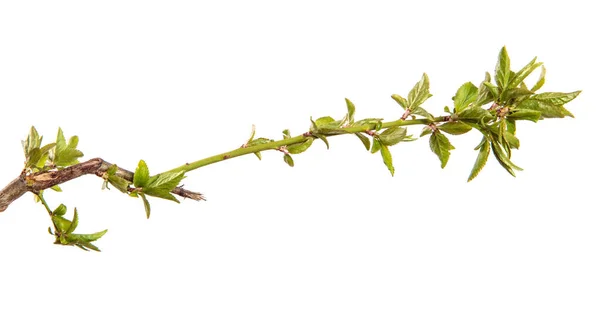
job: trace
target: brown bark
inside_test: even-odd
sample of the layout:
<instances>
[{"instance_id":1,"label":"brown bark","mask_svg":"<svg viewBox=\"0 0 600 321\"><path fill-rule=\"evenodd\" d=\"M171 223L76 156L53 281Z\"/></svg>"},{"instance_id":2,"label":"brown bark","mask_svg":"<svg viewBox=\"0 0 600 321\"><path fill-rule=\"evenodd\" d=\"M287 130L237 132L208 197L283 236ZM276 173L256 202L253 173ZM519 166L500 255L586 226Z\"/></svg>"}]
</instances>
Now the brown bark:
<instances>
[{"instance_id":1,"label":"brown bark","mask_svg":"<svg viewBox=\"0 0 600 321\"><path fill-rule=\"evenodd\" d=\"M105 161L100 158L95 158L63 169L40 172L29 174L23 173L0 191L0 212L5 211L10 204L27 192L38 193L41 191L87 174L94 174L102 178L108 169L112 164ZM205 200L202 194L184 189L180 187L176 187L171 192L184 198L189 198L195 200ZM116 175L131 182L135 173L119 167L117 171Z\"/></svg>"}]
</instances>

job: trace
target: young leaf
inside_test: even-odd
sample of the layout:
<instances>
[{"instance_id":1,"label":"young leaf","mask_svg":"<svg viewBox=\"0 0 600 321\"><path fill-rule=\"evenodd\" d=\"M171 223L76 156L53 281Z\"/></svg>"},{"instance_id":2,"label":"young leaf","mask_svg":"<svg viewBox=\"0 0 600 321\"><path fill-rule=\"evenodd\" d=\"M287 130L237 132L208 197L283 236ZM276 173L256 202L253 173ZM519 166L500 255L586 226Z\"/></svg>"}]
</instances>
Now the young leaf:
<instances>
[{"instance_id":1,"label":"young leaf","mask_svg":"<svg viewBox=\"0 0 600 321\"><path fill-rule=\"evenodd\" d=\"M290 132L289 129L284 129L282 133L283 133L283 137L284 139L288 139L291 138Z\"/></svg>"},{"instance_id":2,"label":"young leaf","mask_svg":"<svg viewBox=\"0 0 600 321\"><path fill-rule=\"evenodd\" d=\"M71 224L71 221L62 217L63 216L54 216L54 214L51 218L56 229L62 233L66 233L66 231L70 228Z\"/></svg>"},{"instance_id":3,"label":"young leaf","mask_svg":"<svg viewBox=\"0 0 600 321\"><path fill-rule=\"evenodd\" d=\"M147 165L144 160L140 160L134 174L133 181L134 186L137 187L144 187L148 183L150 175L149 172Z\"/></svg>"},{"instance_id":4,"label":"young leaf","mask_svg":"<svg viewBox=\"0 0 600 321\"><path fill-rule=\"evenodd\" d=\"M431 150L437 155L441 162L441 167L444 168L449 160L450 154L450 150L453 150L455 148L451 144L446 136L439 131L434 131L430 137L430 142L429 140Z\"/></svg>"},{"instance_id":5,"label":"young leaf","mask_svg":"<svg viewBox=\"0 0 600 321\"><path fill-rule=\"evenodd\" d=\"M67 208L64 204L60 204L52 213L53 216L62 216L67 213Z\"/></svg>"},{"instance_id":6,"label":"young leaf","mask_svg":"<svg viewBox=\"0 0 600 321\"><path fill-rule=\"evenodd\" d=\"M511 88L503 91L500 98L501 101L510 103L513 101L524 98L530 96L535 93L527 89L518 87L516 88Z\"/></svg>"},{"instance_id":7,"label":"young leaf","mask_svg":"<svg viewBox=\"0 0 600 321\"><path fill-rule=\"evenodd\" d=\"M184 178L184 171L178 172L167 172L156 175L151 177L148 182L147 187L151 188L162 189L170 191L179 185L180 181Z\"/></svg>"},{"instance_id":8,"label":"young leaf","mask_svg":"<svg viewBox=\"0 0 600 321\"><path fill-rule=\"evenodd\" d=\"M294 167L294 162L292 158L289 154L284 154L284 157L283 158L285 163L289 165L290 167Z\"/></svg>"},{"instance_id":9,"label":"young leaf","mask_svg":"<svg viewBox=\"0 0 600 321\"><path fill-rule=\"evenodd\" d=\"M320 134L316 133L313 133L313 137L314 136L322 140L325 144L327 148L328 150L329 148L330 147L327 139L325 135Z\"/></svg>"},{"instance_id":10,"label":"young leaf","mask_svg":"<svg viewBox=\"0 0 600 321\"><path fill-rule=\"evenodd\" d=\"M167 172L150 177L146 186L142 190L144 194L169 200L179 203L179 202L171 193L172 190L179 185L180 181L184 178L184 171L178 172Z\"/></svg>"},{"instance_id":11,"label":"young leaf","mask_svg":"<svg viewBox=\"0 0 600 321\"><path fill-rule=\"evenodd\" d=\"M542 65L542 63L540 62L536 63L537 57L534 57L529 63L516 73L509 83L508 88L515 88L521 84L524 80L526 78L538 67Z\"/></svg>"},{"instance_id":12,"label":"young leaf","mask_svg":"<svg viewBox=\"0 0 600 321\"><path fill-rule=\"evenodd\" d=\"M457 115L459 120L464 121L479 123L483 119L484 123L493 118L492 114L487 110L477 106L473 106L463 110Z\"/></svg>"},{"instance_id":13,"label":"young leaf","mask_svg":"<svg viewBox=\"0 0 600 321\"><path fill-rule=\"evenodd\" d=\"M355 133L355 134L361 141L365 147L367 151L370 150L370 142L369 138L368 138L361 133Z\"/></svg>"},{"instance_id":14,"label":"young leaf","mask_svg":"<svg viewBox=\"0 0 600 321\"><path fill-rule=\"evenodd\" d=\"M522 109L515 109L514 111L507 115L507 119L510 120L528 120L533 122L537 122L540 118L542 113L541 112L536 110Z\"/></svg>"},{"instance_id":15,"label":"young leaf","mask_svg":"<svg viewBox=\"0 0 600 321\"><path fill-rule=\"evenodd\" d=\"M69 140L67 147L72 149L76 149L76 148L78 144L79 140L78 136L72 136Z\"/></svg>"},{"instance_id":16,"label":"young leaf","mask_svg":"<svg viewBox=\"0 0 600 321\"><path fill-rule=\"evenodd\" d=\"M546 118L555 118L574 117L569 111L565 109L563 105L574 99L579 95L580 91L568 93L551 92L533 95L521 102L517 107L519 109L527 109L541 112L541 117Z\"/></svg>"},{"instance_id":17,"label":"young leaf","mask_svg":"<svg viewBox=\"0 0 600 321\"><path fill-rule=\"evenodd\" d=\"M30 129L29 135L25 141L22 141L22 143L25 155L27 157L34 148L39 148L41 145L42 137L40 137L36 129L32 126Z\"/></svg>"},{"instance_id":18,"label":"young leaf","mask_svg":"<svg viewBox=\"0 0 600 321\"><path fill-rule=\"evenodd\" d=\"M325 116L319 118L314 122L317 128L329 124L336 121L336 120L329 116Z\"/></svg>"},{"instance_id":19,"label":"young leaf","mask_svg":"<svg viewBox=\"0 0 600 321\"><path fill-rule=\"evenodd\" d=\"M392 160L392 156L387 145L380 145L381 147L380 152L384 163L390 172L393 177L394 175L395 170L394 168Z\"/></svg>"},{"instance_id":20,"label":"young leaf","mask_svg":"<svg viewBox=\"0 0 600 321\"><path fill-rule=\"evenodd\" d=\"M491 143L492 151L498 161L505 170L510 173L513 177L516 176L514 172L514 170L523 170L512 162L506 154L499 143L493 139L492 139Z\"/></svg>"},{"instance_id":21,"label":"young leaf","mask_svg":"<svg viewBox=\"0 0 600 321\"><path fill-rule=\"evenodd\" d=\"M483 82L483 84L487 89L492 98L492 100L498 99L500 95L500 92L499 87L494 85L489 82Z\"/></svg>"},{"instance_id":22,"label":"young leaf","mask_svg":"<svg viewBox=\"0 0 600 321\"><path fill-rule=\"evenodd\" d=\"M345 98L346 103L348 112L347 117L349 124L355 123L354 122L355 106L349 99Z\"/></svg>"},{"instance_id":23,"label":"young leaf","mask_svg":"<svg viewBox=\"0 0 600 321\"><path fill-rule=\"evenodd\" d=\"M421 107L416 106L411 108L411 114L423 116L424 117L433 122L434 116Z\"/></svg>"},{"instance_id":24,"label":"young leaf","mask_svg":"<svg viewBox=\"0 0 600 321\"><path fill-rule=\"evenodd\" d=\"M98 240L101 237L108 231L106 230L91 234L71 234L61 235L60 239L60 243L67 245L73 245L87 251L89 249L96 251L100 251L99 248L92 244L91 242Z\"/></svg>"},{"instance_id":25,"label":"young leaf","mask_svg":"<svg viewBox=\"0 0 600 321\"><path fill-rule=\"evenodd\" d=\"M538 80L531 89L532 92L534 92L538 90L543 86L545 82L545 78L546 70L544 66L541 67L541 72Z\"/></svg>"},{"instance_id":26,"label":"young leaf","mask_svg":"<svg viewBox=\"0 0 600 321\"><path fill-rule=\"evenodd\" d=\"M128 193L129 186L130 182L118 176L109 174L108 178L108 182L115 187L120 191L124 193Z\"/></svg>"},{"instance_id":27,"label":"young leaf","mask_svg":"<svg viewBox=\"0 0 600 321\"><path fill-rule=\"evenodd\" d=\"M495 97L490 90L485 84L487 83L489 84L491 80L491 75L487 72L486 72L484 81L481 83L478 89L476 101L474 102L474 106L482 106L494 100L496 98Z\"/></svg>"},{"instance_id":28,"label":"young leaf","mask_svg":"<svg viewBox=\"0 0 600 321\"><path fill-rule=\"evenodd\" d=\"M74 214L73 219L69 227L65 232L66 234L70 234L71 233L75 230L78 225L78 221L79 221L77 209L75 207L74 212Z\"/></svg>"},{"instance_id":29,"label":"young leaf","mask_svg":"<svg viewBox=\"0 0 600 321\"><path fill-rule=\"evenodd\" d=\"M457 113L467 108L472 103L477 99L478 89L475 85L470 82L466 82L457 91L455 96L453 97L454 105L454 112Z\"/></svg>"},{"instance_id":30,"label":"young leaf","mask_svg":"<svg viewBox=\"0 0 600 321\"><path fill-rule=\"evenodd\" d=\"M420 136L421 137L431 134L432 134L433 131L432 127L428 126L424 126L422 129Z\"/></svg>"},{"instance_id":31,"label":"young leaf","mask_svg":"<svg viewBox=\"0 0 600 321\"><path fill-rule=\"evenodd\" d=\"M288 152L292 154L299 154L305 151L311 146L314 139L313 137L308 137L305 142L289 145L287 147Z\"/></svg>"},{"instance_id":32,"label":"young leaf","mask_svg":"<svg viewBox=\"0 0 600 321\"><path fill-rule=\"evenodd\" d=\"M78 142L78 138L71 138L68 145L65 139L62 129L59 127L56 140L56 144L53 155L50 159L56 166L60 166L62 167L69 166L79 163L78 158L82 157L83 153L75 148Z\"/></svg>"},{"instance_id":33,"label":"young leaf","mask_svg":"<svg viewBox=\"0 0 600 321\"><path fill-rule=\"evenodd\" d=\"M498 56L498 60L495 71L495 78L497 86L502 90L508 89L509 82L511 73L510 72L510 59L507 52L506 47L502 47Z\"/></svg>"},{"instance_id":34,"label":"young leaf","mask_svg":"<svg viewBox=\"0 0 600 321\"><path fill-rule=\"evenodd\" d=\"M406 109L408 106L408 101L404 98L399 95L395 94L394 94L391 96L393 100L394 100L404 109Z\"/></svg>"},{"instance_id":35,"label":"young leaf","mask_svg":"<svg viewBox=\"0 0 600 321\"><path fill-rule=\"evenodd\" d=\"M379 151L382 147L382 145L379 139L374 137L373 140L373 142L371 148L371 153L373 154Z\"/></svg>"},{"instance_id":36,"label":"young leaf","mask_svg":"<svg viewBox=\"0 0 600 321\"><path fill-rule=\"evenodd\" d=\"M145 211L147 218L148 219L149 219L151 210L150 205L144 193L139 193L143 201Z\"/></svg>"},{"instance_id":37,"label":"young leaf","mask_svg":"<svg viewBox=\"0 0 600 321\"><path fill-rule=\"evenodd\" d=\"M477 177L478 175L485 165L487 161L490 151L490 145L488 140L484 137L481 142L479 146L479 152L474 165L468 179L468 181L470 181Z\"/></svg>"},{"instance_id":38,"label":"young leaf","mask_svg":"<svg viewBox=\"0 0 600 321\"><path fill-rule=\"evenodd\" d=\"M447 122L437 127L439 129L447 133L454 135L460 135L465 133L471 130L471 126L465 123L460 121L455 121L457 122Z\"/></svg>"},{"instance_id":39,"label":"young leaf","mask_svg":"<svg viewBox=\"0 0 600 321\"><path fill-rule=\"evenodd\" d=\"M402 141L406 137L406 133L407 131L405 127L391 127L393 128L388 128L378 135L379 140L381 144L387 146L391 146L396 144Z\"/></svg>"},{"instance_id":40,"label":"young leaf","mask_svg":"<svg viewBox=\"0 0 600 321\"><path fill-rule=\"evenodd\" d=\"M428 75L424 73L420 81L416 83L409 93L408 98L408 109L412 109L414 107L418 107L424 103L428 98L432 96L429 91L429 80Z\"/></svg>"}]
</instances>

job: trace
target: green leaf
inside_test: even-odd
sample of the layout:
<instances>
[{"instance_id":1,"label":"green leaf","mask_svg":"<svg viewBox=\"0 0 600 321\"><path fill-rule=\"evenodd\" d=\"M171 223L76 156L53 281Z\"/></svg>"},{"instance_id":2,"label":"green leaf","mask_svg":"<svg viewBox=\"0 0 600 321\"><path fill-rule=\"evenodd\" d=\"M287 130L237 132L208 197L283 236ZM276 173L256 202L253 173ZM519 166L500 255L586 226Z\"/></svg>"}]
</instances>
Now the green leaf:
<instances>
[{"instance_id":1,"label":"green leaf","mask_svg":"<svg viewBox=\"0 0 600 321\"><path fill-rule=\"evenodd\" d=\"M77 147L79 140L78 136L72 136L69 140L67 147L73 149L75 149Z\"/></svg>"},{"instance_id":2,"label":"green leaf","mask_svg":"<svg viewBox=\"0 0 600 321\"><path fill-rule=\"evenodd\" d=\"M502 47L498 56L498 60L495 71L495 78L497 86L502 90L507 89L509 82L511 73L510 68L510 59L507 52L506 47Z\"/></svg>"},{"instance_id":3,"label":"green leaf","mask_svg":"<svg viewBox=\"0 0 600 321\"><path fill-rule=\"evenodd\" d=\"M395 94L394 94L391 96L393 100L394 100L404 109L406 109L408 106L408 101L404 98L399 95Z\"/></svg>"},{"instance_id":4,"label":"green leaf","mask_svg":"<svg viewBox=\"0 0 600 321\"><path fill-rule=\"evenodd\" d=\"M62 192L62 190L59 185L55 185L51 187L50 188L50 189L55 191L58 192Z\"/></svg>"},{"instance_id":5,"label":"green leaf","mask_svg":"<svg viewBox=\"0 0 600 321\"><path fill-rule=\"evenodd\" d=\"M355 122L352 127L357 127L365 125L370 125L368 126L375 125L375 130L378 130L378 128L381 128L382 124L383 118L366 118L368 119L363 119Z\"/></svg>"},{"instance_id":6,"label":"green leaf","mask_svg":"<svg viewBox=\"0 0 600 321\"><path fill-rule=\"evenodd\" d=\"M336 120L329 116L323 116L325 117L321 117L314 121L317 128L322 127L320 126L326 125L335 121Z\"/></svg>"},{"instance_id":7,"label":"green leaf","mask_svg":"<svg viewBox=\"0 0 600 321\"><path fill-rule=\"evenodd\" d=\"M290 132L289 129L285 129L282 133L283 133L283 137L284 139L288 139L291 138Z\"/></svg>"},{"instance_id":8,"label":"green leaf","mask_svg":"<svg viewBox=\"0 0 600 321\"><path fill-rule=\"evenodd\" d=\"M39 135L36 129L32 126L29 133L27 138L22 143L25 155L27 157L31 152L34 148L39 148L41 144L42 139Z\"/></svg>"},{"instance_id":9,"label":"green leaf","mask_svg":"<svg viewBox=\"0 0 600 321\"><path fill-rule=\"evenodd\" d=\"M492 100L498 99L500 95L500 92L499 87L494 85L489 82L483 82L483 85L487 88L489 93L492 97Z\"/></svg>"},{"instance_id":10,"label":"green leaf","mask_svg":"<svg viewBox=\"0 0 600 321\"><path fill-rule=\"evenodd\" d=\"M66 231L70 228L71 224L71 221L62 217L63 216L57 216L53 215L51 218L54 224L56 229L62 233L66 233Z\"/></svg>"},{"instance_id":11,"label":"green leaf","mask_svg":"<svg viewBox=\"0 0 600 321\"><path fill-rule=\"evenodd\" d=\"M148 219L149 219L151 211L150 204L147 199L144 193L139 193L143 201L145 211L147 218Z\"/></svg>"},{"instance_id":12,"label":"green leaf","mask_svg":"<svg viewBox=\"0 0 600 321\"><path fill-rule=\"evenodd\" d=\"M39 148L36 147L30 151L26 158L25 168L31 168L37 164L40 159L42 155Z\"/></svg>"},{"instance_id":13,"label":"green leaf","mask_svg":"<svg viewBox=\"0 0 600 321\"><path fill-rule=\"evenodd\" d=\"M542 118L555 118L574 117L569 111L565 109L563 105L576 98L580 94L580 90L575 92L567 93L551 92L533 95L521 102L517 107L519 109L527 109L541 112Z\"/></svg>"},{"instance_id":14,"label":"green leaf","mask_svg":"<svg viewBox=\"0 0 600 321\"><path fill-rule=\"evenodd\" d=\"M60 204L52 213L53 216L62 216L67 213L67 208L64 204Z\"/></svg>"},{"instance_id":15,"label":"green leaf","mask_svg":"<svg viewBox=\"0 0 600 321\"><path fill-rule=\"evenodd\" d=\"M349 99L345 98L346 103L348 112L347 117L348 121L350 124L354 123L355 106Z\"/></svg>"},{"instance_id":16,"label":"green leaf","mask_svg":"<svg viewBox=\"0 0 600 321\"><path fill-rule=\"evenodd\" d=\"M542 65L542 63L540 62L536 63L537 57L534 57L529 63L516 73L512 79L510 81L508 88L514 88L518 86L538 67Z\"/></svg>"},{"instance_id":17,"label":"green leaf","mask_svg":"<svg viewBox=\"0 0 600 321\"><path fill-rule=\"evenodd\" d=\"M541 72L538 80L531 89L532 92L534 92L538 90L543 86L545 82L545 78L546 70L544 66L541 67Z\"/></svg>"},{"instance_id":18,"label":"green leaf","mask_svg":"<svg viewBox=\"0 0 600 321\"><path fill-rule=\"evenodd\" d=\"M513 100L521 99L531 95L535 93L527 89L518 87L516 88L511 88L503 91L499 100L510 103L512 99Z\"/></svg>"},{"instance_id":19,"label":"green leaf","mask_svg":"<svg viewBox=\"0 0 600 321\"><path fill-rule=\"evenodd\" d=\"M118 170L118 166L116 164L112 164L107 170L107 174L110 175L114 175L116 174Z\"/></svg>"},{"instance_id":20,"label":"green leaf","mask_svg":"<svg viewBox=\"0 0 600 321\"><path fill-rule=\"evenodd\" d=\"M520 145L520 141L519 140L514 134L509 131L505 131L504 134L504 139L508 144L511 149L519 149Z\"/></svg>"},{"instance_id":21,"label":"green leaf","mask_svg":"<svg viewBox=\"0 0 600 321\"><path fill-rule=\"evenodd\" d=\"M78 142L78 138L75 136L70 139L68 146L62 130L59 126L56 141L56 145L51 160L56 166L64 167L73 165L79 163L78 158L82 157L83 153L75 148Z\"/></svg>"},{"instance_id":22,"label":"green leaf","mask_svg":"<svg viewBox=\"0 0 600 321\"><path fill-rule=\"evenodd\" d=\"M142 190L145 195L166 199L179 203L179 201L171 192L174 188L178 186L181 181L184 177L184 171L178 172L167 172L163 173L150 177L150 178L147 184Z\"/></svg>"},{"instance_id":23,"label":"green leaf","mask_svg":"<svg viewBox=\"0 0 600 321\"><path fill-rule=\"evenodd\" d=\"M474 102L474 106L482 106L494 100L497 95L497 87L496 90L496 96L493 95L486 83L491 85L490 83L491 79L491 75L487 72L486 71L484 82L483 80L478 89L476 101Z\"/></svg>"},{"instance_id":24,"label":"green leaf","mask_svg":"<svg viewBox=\"0 0 600 321\"><path fill-rule=\"evenodd\" d=\"M162 189L169 191L173 190L174 188L178 186L180 182L184 177L184 171L177 172L167 172L152 176L149 180L147 187L151 188Z\"/></svg>"},{"instance_id":25,"label":"green leaf","mask_svg":"<svg viewBox=\"0 0 600 321\"><path fill-rule=\"evenodd\" d=\"M405 127L393 127L385 130L382 133L378 134L379 141L384 145L387 146L391 146L403 141L406 136L407 131Z\"/></svg>"},{"instance_id":26,"label":"green leaf","mask_svg":"<svg viewBox=\"0 0 600 321\"><path fill-rule=\"evenodd\" d=\"M89 234L70 234L66 235L66 238L69 243L90 243L97 240L103 236L107 231L108 230L103 230L103 231L95 233Z\"/></svg>"},{"instance_id":27,"label":"green leaf","mask_svg":"<svg viewBox=\"0 0 600 321\"><path fill-rule=\"evenodd\" d=\"M62 129L59 127L56 140L56 152L58 153L62 151L67 148L66 140L65 139Z\"/></svg>"},{"instance_id":28,"label":"green leaf","mask_svg":"<svg viewBox=\"0 0 600 321\"><path fill-rule=\"evenodd\" d=\"M290 167L294 167L294 162L292 158L289 154L284 154L284 157L283 158L285 163L289 165Z\"/></svg>"},{"instance_id":29,"label":"green leaf","mask_svg":"<svg viewBox=\"0 0 600 321\"><path fill-rule=\"evenodd\" d=\"M437 127L441 130L447 133L454 135L460 135L465 133L471 130L471 126L465 123L460 121L455 121L457 122L447 122Z\"/></svg>"},{"instance_id":30,"label":"green leaf","mask_svg":"<svg viewBox=\"0 0 600 321\"><path fill-rule=\"evenodd\" d=\"M374 136L373 141L371 148L371 153L373 154L379 151L382 147L382 145L379 139L375 137Z\"/></svg>"},{"instance_id":31,"label":"green leaf","mask_svg":"<svg viewBox=\"0 0 600 321\"><path fill-rule=\"evenodd\" d=\"M118 176L109 174L108 178L108 182L115 187L120 191L124 193L128 193L129 187L130 182Z\"/></svg>"},{"instance_id":32,"label":"green leaf","mask_svg":"<svg viewBox=\"0 0 600 321\"><path fill-rule=\"evenodd\" d=\"M450 150L453 150L455 148L451 144L446 136L439 131L434 131L430 138L430 142L429 140L431 150L437 155L441 162L441 167L444 168L449 160L450 154Z\"/></svg>"},{"instance_id":33,"label":"green leaf","mask_svg":"<svg viewBox=\"0 0 600 321\"><path fill-rule=\"evenodd\" d=\"M453 98L454 104L454 108L455 114L465 109L477 99L478 92L478 88L473 84L471 82L467 82L462 85L457 91L455 96Z\"/></svg>"},{"instance_id":34,"label":"green leaf","mask_svg":"<svg viewBox=\"0 0 600 321\"><path fill-rule=\"evenodd\" d=\"M419 115L427 118L428 120L433 121L434 117L434 116L429 113L424 109L421 107L413 107L411 110L411 114Z\"/></svg>"},{"instance_id":35,"label":"green leaf","mask_svg":"<svg viewBox=\"0 0 600 321\"><path fill-rule=\"evenodd\" d=\"M369 138L365 136L361 133L355 133L355 134L361 141L365 147L368 152L370 149L370 142Z\"/></svg>"},{"instance_id":36,"label":"green leaf","mask_svg":"<svg viewBox=\"0 0 600 321\"><path fill-rule=\"evenodd\" d=\"M78 215L77 209L75 207L74 209L74 214L73 219L69 227L65 232L66 234L70 234L71 233L75 230L78 225L79 220Z\"/></svg>"},{"instance_id":37,"label":"green leaf","mask_svg":"<svg viewBox=\"0 0 600 321\"><path fill-rule=\"evenodd\" d=\"M516 176L514 172L514 170L522 170L521 168L514 164L506 154L504 150L498 142L492 139L491 143L492 151L498 161L505 170L510 173L513 177Z\"/></svg>"},{"instance_id":38,"label":"green leaf","mask_svg":"<svg viewBox=\"0 0 600 321\"><path fill-rule=\"evenodd\" d=\"M148 183L150 176L149 170L144 160L140 160L134 174L133 181L134 186L137 187L144 187Z\"/></svg>"},{"instance_id":39,"label":"green leaf","mask_svg":"<svg viewBox=\"0 0 600 321\"><path fill-rule=\"evenodd\" d=\"M393 165L391 152L389 150L388 146L384 145L381 145L381 147L380 152L384 163L390 172L393 177L394 175L395 170Z\"/></svg>"},{"instance_id":40,"label":"green leaf","mask_svg":"<svg viewBox=\"0 0 600 321\"><path fill-rule=\"evenodd\" d=\"M507 131L514 135L516 132L516 121L513 119L506 118Z\"/></svg>"},{"instance_id":41,"label":"green leaf","mask_svg":"<svg viewBox=\"0 0 600 321\"><path fill-rule=\"evenodd\" d=\"M540 118L542 113L541 112L536 110L522 109L516 109L513 111L508 115L507 114L507 119L512 120L526 120L534 122L537 122Z\"/></svg>"},{"instance_id":42,"label":"green leaf","mask_svg":"<svg viewBox=\"0 0 600 321\"><path fill-rule=\"evenodd\" d=\"M430 126L424 126L422 130L420 136L421 137L432 134L433 130Z\"/></svg>"},{"instance_id":43,"label":"green leaf","mask_svg":"<svg viewBox=\"0 0 600 321\"><path fill-rule=\"evenodd\" d=\"M412 90L408 93L408 109L413 109L414 107L418 107L424 103L428 98L432 96L429 91L429 79L426 73L424 73L420 81L416 83Z\"/></svg>"},{"instance_id":44,"label":"green leaf","mask_svg":"<svg viewBox=\"0 0 600 321\"><path fill-rule=\"evenodd\" d=\"M490 151L490 145L488 140L484 137L481 143L480 142L479 152L474 165L468 179L468 181L470 181L477 177L478 175L485 165L487 161Z\"/></svg>"},{"instance_id":45,"label":"green leaf","mask_svg":"<svg viewBox=\"0 0 600 321\"><path fill-rule=\"evenodd\" d=\"M325 144L327 148L328 150L329 148L330 147L327 139L325 135L320 134L316 133L313 133L313 137L314 136L322 140Z\"/></svg>"},{"instance_id":46,"label":"green leaf","mask_svg":"<svg viewBox=\"0 0 600 321\"><path fill-rule=\"evenodd\" d=\"M459 120L473 122L478 123L483 119L484 123L494 118L491 113L487 110L483 108L477 106L473 106L463 110L457 114Z\"/></svg>"},{"instance_id":47,"label":"green leaf","mask_svg":"<svg viewBox=\"0 0 600 321\"><path fill-rule=\"evenodd\" d=\"M307 150L312 144L315 138L311 137L307 137L307 138L304 142L295 144L289 145L287 147L288 152L292 154L299 154Z\"/></svg>"}]
</instances>

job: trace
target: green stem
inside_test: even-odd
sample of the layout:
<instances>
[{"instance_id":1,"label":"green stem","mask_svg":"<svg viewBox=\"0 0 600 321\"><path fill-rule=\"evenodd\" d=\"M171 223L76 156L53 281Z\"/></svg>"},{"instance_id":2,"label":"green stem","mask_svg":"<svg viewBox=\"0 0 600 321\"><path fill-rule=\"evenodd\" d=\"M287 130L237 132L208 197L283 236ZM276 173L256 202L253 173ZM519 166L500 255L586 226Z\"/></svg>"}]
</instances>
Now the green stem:
<instances>
[{"instance_id":1,"label":"green stem","mask_svg":"<svg viewBox=\"0 0 600 321\"><path fill-rule=\"evenodd\" d=\"M276 150L281 147L304 142L310 137L313 137L309 131L307 133L290 138L252 146L242 147L223 153L206 158L177 167L170 170L167 172L187 172L215 163L241 156L267 150ZM393 127L413 125L426 125L439 122L447 121L447 117L437 117L432 120L424 119L400 120L382 123L382 129ZM375 129L375 124L361 126L340 128L338 129L344 133L326 134L322 134L325 136L335 136L345 134L359 133Z\"/></svg>"},{"instance_id":2,"label":"green stem","mask_svg":"<svg viewBox=\"0 0 600 321\"><path fill-rule=\"evenodd\" d=\"M49 214L50 215L52 216L53 211L52 211L42 195L42 193L35 194L40 200L42 204L43 204Z\"/></svg>"}]
</instances>

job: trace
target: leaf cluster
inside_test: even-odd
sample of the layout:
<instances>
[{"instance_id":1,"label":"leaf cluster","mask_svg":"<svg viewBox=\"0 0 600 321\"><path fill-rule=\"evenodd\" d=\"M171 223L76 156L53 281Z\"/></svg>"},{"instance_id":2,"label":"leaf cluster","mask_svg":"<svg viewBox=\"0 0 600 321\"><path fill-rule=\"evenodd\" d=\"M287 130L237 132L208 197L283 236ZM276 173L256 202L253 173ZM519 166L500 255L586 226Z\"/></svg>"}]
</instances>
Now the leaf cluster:
<instances>
[{"instance_id":1,"label":"leaf cluster","mask_svg":"<svg viewBox=\"0 0 600 321\"><path fill-rule=\"evenodd\" d=\"M54 229L49 227L48 230L50 234L55 236L55 244L67 245L72 246L76 246L84 250L89 250L100 251L99 248L91 243L102 237L108 230L105 230L90 234L78 234L74 233L79 223L79 217L77 209L75 208L72 220L67 219L63 216L67 213L67 208L64 204L60 204L55 210L49 213L50 214Z\"/></svg>"},{"instance_id":2,"label":"leaf cluster","mask_svg":"<svg viewBox=\"0 0 600 321\"><path fill-rule=\"evenodd\" d=\"M79 163L79 159L84 154L76 148L79 141L78 136L73 136L66 140L61 128L59 128L55 142L47 144L43 146L41 144L44 137L39 135L36 129L32 126L26 140L22 141L25 157L25 170L29 173L63 168L69 166Z\"/></svg>"}]
</instances>

